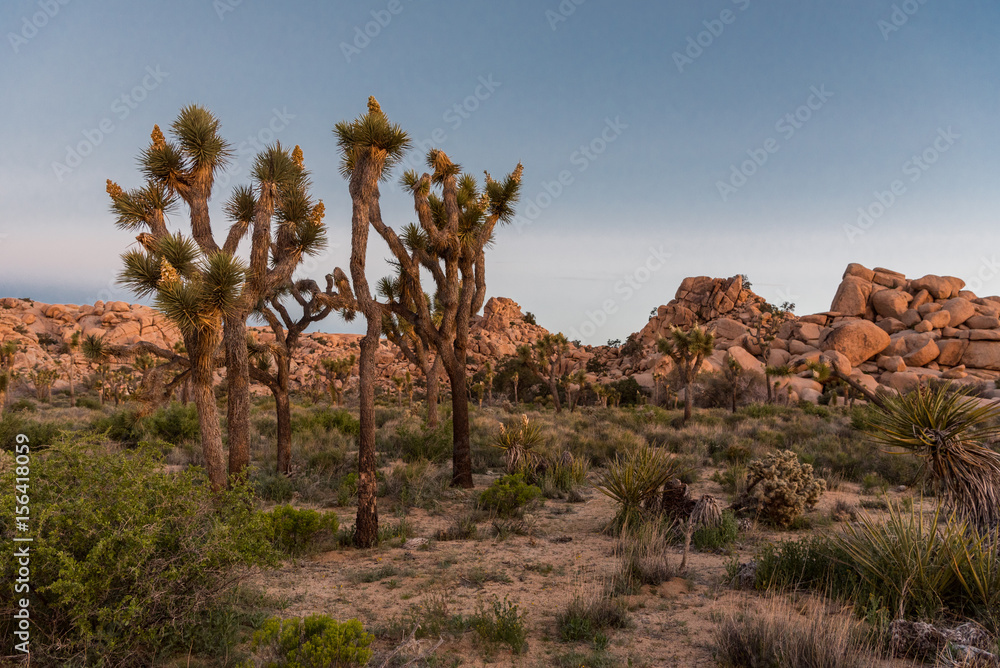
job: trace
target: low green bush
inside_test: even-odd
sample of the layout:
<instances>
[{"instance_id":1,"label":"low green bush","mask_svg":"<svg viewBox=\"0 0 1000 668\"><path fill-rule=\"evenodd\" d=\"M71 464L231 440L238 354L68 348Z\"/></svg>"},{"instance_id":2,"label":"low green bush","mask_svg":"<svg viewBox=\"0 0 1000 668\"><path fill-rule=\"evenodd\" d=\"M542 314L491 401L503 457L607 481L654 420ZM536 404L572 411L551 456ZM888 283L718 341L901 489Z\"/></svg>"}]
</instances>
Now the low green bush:
<instances>
[{"instance_id":1,"label":"low green bush","mask_svg":"<svg viewBox=\"0 0 1000 668\"><path fill-rule=\"evenodd\" d=\"M339 521L335 512L331 511L323 513L309 509L297 509L289 505L282 505L275 508L268 514L272 525L274 544L281 551L294 557L318 547L317 542L321 539L325 538L331 541L335 538L339 527Z\"/></svg>"},{"instance_id":2,"label":"low green bush","mask_svg":"<svg viewBox=\"0 0 1000 668\"><path fill-rule=\"evenodd\" d=\"M705 551L726 550L732 547L736 540L738 533L738 525L735 515L730 511L726 510L722 514L721 522L715 526L701 526L692 533L692 544L696 549Z\"/></svg>"},{"instance_id":3,"label":"low green bush","mask_svg":"<svg viewBox=\"0 0 1000 668\"><path fill-rule=\"evenodd\" d=\"M68 428L68 425L52 421L41 421L29 419L22 413L16 413L8 411L0 419L0 450L13 451L18 433L28 436L32 451L49 446L58 440L61 432Z\"/></svg>"},{"instance_id":4,"label":"low green bush","mask_svg":"<svg viewBox=\"0 0 1000 668\"><path fill-rule=\"evenodd\" d=\"M271 618L254 634L252 645L255 657L239 665L243 668L342 668L366 665L373 654L369 647L374 639L373 635L365 631L360 621L353 619L343 622L339 622L324 614L316 614L301 618L284 619Z\"/></svg>"},{"instance_id":5,"label":"low green bush","mask_svg":"<svg viewBox=\"0 0 1000 668\"><path fill-rule=\"evenodd\" d=\"M504 475L479 494L477 502L479 508L493 513L500 517L513 517L522 514L526 506L542 496L542 490L538 487L525 482L523 474Z\"/></svg>"},{"instance_id":6,"label":"low green bush","mask_svg":"<svg viewBox=\"0 0 1000 668\"><path fill-rule=\"evenodd\" d=\"M487 642L507 645L514 654L521 654L527 651L527 631L525 626L526 612L521 612L518 605L509 601L506 596L501 600L496 596L489 607L483 606L472 622L473 626L481 639Z\"/></svg>"},{"instance_id":7,"label":"low green bush","mask_svg":"<svg viewBox=\"0 0 1000 668\"><path fill-rule=\"evenodd\" d=\"M42 452L33 451L30 472L31 520L32 658L41 665L156 665L171 653L207 650L202 644L219 633L193 633L224 621L236 586L249 575L249 567L277 564L277 556L268 539L270 528L263 515L253 510L252 496L244 485L215 495L202 471L194 467L179 473L165 474L162 455L148 447L125 453L95 439L71 441L66 437ZM0 452L0 506L14 508L15 470L10 456ZM13 549L0 551L0 589L13 592L16 562ZM0 597L0 634L11 639L15 596ZM14 536L13 515L5 512L0 518L0 534L7 540Z\"/></svg>"}]
</instances>

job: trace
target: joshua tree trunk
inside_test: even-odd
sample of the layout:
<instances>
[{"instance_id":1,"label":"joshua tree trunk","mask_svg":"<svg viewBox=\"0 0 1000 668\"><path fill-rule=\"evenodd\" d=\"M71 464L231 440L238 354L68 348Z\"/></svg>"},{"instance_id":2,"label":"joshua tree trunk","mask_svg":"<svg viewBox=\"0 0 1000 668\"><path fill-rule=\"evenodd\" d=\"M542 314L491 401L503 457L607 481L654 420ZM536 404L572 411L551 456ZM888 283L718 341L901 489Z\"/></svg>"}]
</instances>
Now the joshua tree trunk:
<instances>
[{"instance_id":1,"label":"joshua tree trunk","mask_svg":"<svg viewBox=\"0 0 1000 668\"><path fill-rule=\"evenodd\" d=\"M378 307L373 314L367 315L367 332L360 342L359 367L359 395L360 407L359 464L358 507L354 543L359 547L371 547L377 543L378 521L376 499L377 484L376 477L376 454L374 409L375 387L375 355L379 342L381 330L381 318L377 315Z\"/></svg>"},{"instance_id":2,"label":"joshua tree trunk","mask_svg":"<svg viewBox=\"0 0 1000 668\"><path fill-rule=\"evenodd\" d=\"M767 403L769 404L773 403L773 391L771 381L771 375L765 372L765 383L767 387Z\"/></svg>"},{"instance_id":3,"label":"joshua tree trunk","mask_svg":"<svg viewBox=\"0 0 1000 668\"><path fill-rule=\"evenodd\" d=\"M549 388L554 400L555 412L558 414L562 411L558 388L558 384L554 369L549 375L548 382Z\"/></svg>"},{"instance_id":4,"label":"joshua tree trunk","mask_svg":"<svg viewBox=\"0 0 1000 668\"><path fill-rule=\"evenodd\" d=\"M693 394L692 390L693 386L693 380L687 378L685 385L685 397L683 421L686 424L691 418L693 402Z\"/></svg>"},{"instance_id":5,"label":"joshua tree trunk","mask_svg":"<svg viewBox=\"0 0 1000 668\"><path fill-rule=\"evenodd\" d=\"M439 423L439 380L442 367L440 356L435 356L434 362L430 366L425 374L427 387L426 391L428 428L432 429L436 429Z\"/></svg>"},{"instance_id":6,"label":"joshua tree trunk","mask_svg":"<svg viewBox=\"0 0 1000 668\"><path fill-rule=\"evenodd\" d=\"M290 361L288 357L278 356L276 360L278 384L271 389L276 402L277 438L277 473L287 475L290 471L291 447L291 440L292 436L289 393L290 375Z\"/></svg>"},{"instance_id":7,"label":"joshua tree trunk","mask_svg":"<svg viewBox=\"0 0 1000 668\"><path fill-rule=\"evenodd\" d=\"M204 332L186 338L185 343L191 355L191 380L199 421L199 425L206 471L213 489L218 492L226 487L227 475L223 451L222 436L214 391L213 373L214 369L213 359L220 338L217 333Z\"/></svg>"},{"instance_id":8,"label":"joshua tree trunk","mask_svg":"<svg viewBox=\"0 0 1000 668\"><path fill-rule=\"evenodd\" d=\"M249 463L250 411L249 357L247 345L247 329L245 317L238 316L226 320L224 330L226 354L228 388L227 411L227 426L229 450L229 475L234 478L242 476Z\"/></svg>"},{"instance_id":9,"label":"joshua tree trunk","mask_svg":"<svg viewBox=\"0 0 1000 668\"><path fill-rule=\"evenodd\" d=\"M469 434L469 408L466 367L464 363L459 363L455 360L450 360L445 364L448 374L452 391L453 423L453 476L452 485L458 487L469 488L473 487L471 459L471 450Z\"/></svg>"}]
</instances>

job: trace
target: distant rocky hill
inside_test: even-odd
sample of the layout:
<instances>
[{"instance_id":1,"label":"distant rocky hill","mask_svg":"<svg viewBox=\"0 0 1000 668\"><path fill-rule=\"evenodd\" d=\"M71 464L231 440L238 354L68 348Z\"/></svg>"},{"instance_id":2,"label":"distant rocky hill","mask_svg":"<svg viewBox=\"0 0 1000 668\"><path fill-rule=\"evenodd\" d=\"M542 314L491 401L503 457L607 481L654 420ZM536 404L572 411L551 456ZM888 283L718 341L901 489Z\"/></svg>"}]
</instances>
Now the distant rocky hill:
<instances>
[{"instance_id":1,"label":"distant rocky hill","mask_svg":"<svg viewBox=\"0 0 1000 668\"><path fill-rule=\"evenodd\" d=\"M683 280L672 300L660 308L636 335L628 357L620 347L570 345L564 371L584 369L593 357L600 372L587 373L588 382L632 377L647 389L654 387L654 378L670 371L671 362L656 351L656 341L673 327L705 326L716 335L716 351L703 364L703 371L720 371L731 356L747 369L762 371L765 364L790 366L795 375L782 381L793 399L817 400L823 390L806 364L823 361L868 389L909 390L926 378L945 378L961 383L991 383L1000 377L1000 296L978 297L957 277L929 275L910 280L896 271L850 264L827 312L788 318L766 350L760 350L752 337L765 300L745 286L740 275L729 278L691 277ZM79 353L71 358L64 346L75 333L104 336L110 344L129 344L143 339L169 349L181 340L178 330L153 308L122 302L98 302L92 305L52 305L5 297L0 300L0 343L14 341L20 348L13 361L14 369L77 367L81 373L86 365ZM534 342L548 331L527 321L518 304L504 297L490 298L481 316L474 317L470 334L469 368L474 373L487 360L498 361L515 354L518 345ZM321 360L357 354L359 335L312 333L304 335L292 367L293 389L312 385ZM376 362L382 387L392 387L392 378L410 372L415 379L420 374L391 343L382 341ZM254 328L254 335L264 341L272 335L266 328ZM53 389L60 390L68 383L61 379Z\"/></svg>"}]
</instances>

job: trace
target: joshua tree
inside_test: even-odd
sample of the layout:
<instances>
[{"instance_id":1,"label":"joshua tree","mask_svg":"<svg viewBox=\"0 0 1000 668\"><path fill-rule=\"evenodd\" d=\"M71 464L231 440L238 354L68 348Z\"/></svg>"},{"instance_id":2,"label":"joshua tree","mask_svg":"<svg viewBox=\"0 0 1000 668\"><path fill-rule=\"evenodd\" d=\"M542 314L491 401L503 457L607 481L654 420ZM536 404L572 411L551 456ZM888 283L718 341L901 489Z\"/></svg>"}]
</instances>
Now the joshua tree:
<instances>
[{"instance_id":1,"label":"joshua tree","mask_svg":"<svg viewBox=\"0 0 1000 668\"><path fill-rule=\"evenodd\" d=\"M759 311L750 330L750 340L760 352L759 356L762 362L767 366L767 355L771 343L776 337L781 325L793 318L793 312L796 304L785 301L779 306L766 302L758 306ZM765 366L765 382L767 386L767 402L771 404L773 400L771 376L767 369L776 367ZM744 278L744 286L749 289L749 283Z\"/></svg>"},{"instance_id":2,"label":"joshua tree","mask_svg":"<svg viewBox=\"0 0 1000 668\"><path fill-rule=\"evenodd\" d=\"M215 355L222 341L222 319L236 303L245 268L230 254L219 250L205 256L193 241L180 235L166 234L149 243L149 249L128 251L123 257L124 265L120 280L140 296L153 296L156 305L181 331L187 351L207 473L214 489L222 490L227 480L221 433L213 385L213 373L216 366ZM124 198L131 195L115 197L116 205L124 205ZM160 355L167 351L153 351Z\"/></svg>"},{"instance_id":3,"label":"joshua tree","mask_svg":"<svg viewBox=\"0 0 1000 668\"><path fill-rule=\"evenodd\" d=\"M924 459L927 472L956 512L973 526L984 532L995 532L1000 526L1000 455L990 445L1000 434L1000 408L994 403L982 404L963 389L957 391L947 383L933 388L920 388L910 393L883 397L881 406L871 414L869 420L875 439L883 445L901 448Z\"/></svg>"},{"instance_id":4,"label":"joshua tree","mask_svg":"<svg viewBox=\"0 0 1000 668\"><path fill-rule=\"evenodd\" d=\"M277 472L285 474L290 473L291 455L290 369L293 352L298 348L301 335L309 325L322 320L334 310L340 310L346 320L354 318L350 300L334 290L335 285L346 285L346 276L328 275L326 292L320 292L318 285L312 280L302 280L278 289L258 311L266 319L275 339L266 346L276 370L271 374L269 363L251 367L252 378L268 387L275 399L277 427ZM283 301L290 294L301 309L301 315L294 319ZM348 372L355 361L352 355Z\"/></svg>"},{"instance_id":5,"label":"joshua tree","mask_svg":"<svg viewBox=\"0 0 1000 668\"><path fill-rule=\"evenodd\" d=\"M518 402L518 391L519 373L515 371L511 376L511 383L513 391L514 399L514 403L517 404Z\"/></svg>"},{"instance_id":6,"label":"joshua tree","mask_svg":"<svg viewBox=\"0 0 1000 668\"><path fill-rule=\"evenodd\" d=\"M427 407L427 425L429 429L436 429L439 422L439 380L442 368L441 356L435 354L432 360L430 348L418 334L410 323L387 311L383 316L383 330L388 340L397 346L407 360L418 366L425 378ZM389 302L395 299L414 298L414 295L403 294L404 283L398 278L383 277L378 283L378 295ZM432 309L431 315L435 326L440 326L442 315L439 304L431 303ZM430 303L430 297L424 293L422 298Z\"/></svg>"},{"instance_id":7,"label":"joshua tree","mask_svg":"<svg viewBox=\"0 0 1000 668\"><path fill-rule=\"evenodd\" d=\"M492 391L493 393L493 382L496 374L492 364L488 359L484 366L484 381L486 388L487 401L491 406L493 402Z\"/></svg>"},{"instance_id":8,"label":"joshua tree","mask_svg":"<svg viewBox=\"0 0 1000 668\"><path fill-rule=\"evenodd\" d=\"M470 322L485 300L485 247L491 242L496 224L511 221L520 188L521 166L500 182L487 175L482 191L473 177L460 174L461 169L443 151L432 149L426 159L433 173L419 176L411 170L403 176L403 185L412 192L419 225L408 225L399 236L381 220L377 184L388 156L398 157L408 144L406 134L388 122L375 100L370 98L368 114L353 123L341 123L337 128L345 158L344 168L351 176L356 222L367 240L367 225L371 225L389 246L401 280L400 297L385 304L392 313L410 322L418 336L440 356L451 385L453 413L453 486L473 487L469 432L468 382L466 365ZM428 300L412 298L423 294L421 271L426 271L435 283L434 298L440 305L442 315L439 326L435 324ZM385 128L392 128L395 137L390 146L378 146L376 154L369 150L374 138L381 137ZM371 300L373 318L381 308ZM358 176L363 167L368 172L364 179ZM440 187L440 196L432 190Z\"/></svg>"},{"instance_id":9,"label":"joshua tree","mask_svg":"<svg viewBox=\"0 0 1000 668\"><path fill-rule=\"evenodd\" d=\"M547 334L539 338L534 345L524 344L517 349L518 355L522 363L538 375L547 378L549 388L553 398L556 413L560 413L562 408L558 388L558 383L564 372L564 355L568 350L569 344L566 338L561 332L557 334Z\"/></svg>"},{"instance_id":10,"label":"joshua tree","mask_svg":"<svg viewBox=\"0 0 1000 668\"><path fill-rule=\"evenodd\" d=\"M476 399L478 403L478 407L481 408L485 391L485 384L481 381L470 386L471 393Z\"/></svg>"},{"instance_id":11,"label":"joshua tree","mask_svg":"<svg viewBox=\"0 0 1000 668\"><path fill-rule=\"evenodd\" d=\"M793 375L792 368L788 365L767 365L765 368L765 381L768 386L768 401L770 404L773 400L773 389L777 387L778 381L771 381L772 378L786 378Z\"/></svg>"},{"instance_id":12,"label":"joshua tree","mask_svg":"<svg viewBox=\"0 0 1000 668\"><path fill-rule=\"evenodd\" d=\"M731 403L731 412L735 413L737 409L737 398L740 388L740 381L744 373L744 369L735 358L729 356L723 368L723 376L730 395Z\"/></svg>"},{"instance_id":13,"label":"joshua tree","mask_svg":"<svg viewBox=\"0 0 1000 668\"><path fill-rule=\"evenodd\" d=\"M704 359L714 351L714 335L696 325L686 332L677 327L672 328L670 338L660 338L657 343L658 348L661 353L670 357L678 367L679 377L685 392L684 424L690 419L693 401L693 384Z\"/></svg>"},{"instance_id":14,"label":"joshua tree","mask_svg":"<svg viewBox=\"0 0 1000 668\"><path fill-rule=\"evenodd\" d=\"M252 170L253 185L236 188L225 209L232 224L224 249L235 254L236 246L249 232L251 245L245 283L233 309L224 316L224 335L228 383L227 420L231 475L239 475L249 463L250 407L250 377L247 341L247 319L263 300L290 281L293 272L305 256L316 254L326 246L326 232L323 220L325 210L322 201L314 201L309 193L310 181L304 166L302 150L297 145L291 153L277 143L258 154Z\"/></svg>"},{"instance_id":15,"label":"joshua tree","mask_svg":"<svg viewBox=\"0 0 1000 668\"><path fill-rule=\"evenodd\" d=\"M382 329L382 307L373 297L365 272L369 226L383 227L379 205L379 182L386 178L393 165L399 162L410 143L409 137L399 126L391 124L373 97L369 101L367 113L354 121L338 123L335 130L341 154L341 172L349 181L349 191L352 202L352 240L350 271L357 308L366 319L367 329L360 345L359 376L359 464L358 509L354 539L358 547L371 547L377 542L378 522L376 499L377 479L377 463L374 410L375 386L375 357Z\"/></svg>"},{"instance_id":16,"label":"joshua tree","mask_svg":"<svg viewBox=\"0 0 1000 668\"><path fill-rule=\"evenodd\" d=\"M580 396L586 385L586 374L581 368L565 377L566 383L566 388L567 400L570 412L574 412ZM575 390L571 389L575 386Z\"/></svg>"},{"instance_id":17,"label":"joshua tree","mask_svg":"<svg viewBox=\"0 0 1000 668\"><path fill-rule=\"evenodd\" d=\"M290 153L279 144L265 148L257 157L252 172L254 185L237 188L225 208L231 222L225 242L218 243L213 233L208 206L217 172L225 166L231 154L230 145L219 135L219 122L209 111L194 105L183 108L171 128L174 141L168 142L158 127L154 127L151 145L140 155L140 165L148 181L144 189L126 192L108 182L119 227L142 231L138 238L145 251L145 266L139 267L141 253L127 254L126 282L158 294L179 307L178 297L190 298L174 289L155 290L150 280L156 269L148 261L163 258L162 242L168 235L163 213L178 199L184 202L190 214L191 242L177 236L178 243L191 243L200 252L195 257L185 250L181 258L202 266L192 274L182 275L177 285L188 286L195 274L202 288L211 291L224 287L212 279L224 279L226 294L215 291L211 313L202 317L191 310L191 300L177 315L189 320L177 324L191 332L198 329L197 343L205 348L225 341L228 393L229 474L241 475L249 460L249 361L245 319L275 288L286 283L304 254L316 253L325 243L322 202L314 203L308 195L309 183L299 150ZM184 340L191 360L192 383L196 374L212 376L215 350L194 349ZM245 265L234 257L239 244L250 235L250 261ZM180 269L168 260L164 282L169 285ZM213 320L217 318L223 327L218 333Z\"/></svg>"},{"instance_id":18,"label":"joshua tree","mask_svg":"<svg viewBox=\"0 0 1000 668\"><path fill-rule=\"evenodd\" d=\"M69 360L67 375L69 386L69 393L71 404L75 401L75 354L80 346L80 331L74 331L66 345L67 351L70 359Z\"/></svg>"},{"instance_id":19,"label":"joshua tree","mask_svg":"<svg viewBox=\"0 0 1000 668\"><path fill-rule=\"evenodd\" d=\"M327 386L331 399L331 403L340 406L344 392L337 386L338 380L342 387L350 377L350 373L356 360L356 356L352 355L349 357L334 359L324 359L320 361L327 376Z\"/></svg>"},{"instance_id":20,"label":"joshua tree","mask_svg":"<svg viewBox=\"0 0 1000 668\"><path fill-rule=\"evenodd\" d=\"M105 397L105 388L108 369L111 356L102 336L93 334L89 334L84 339L81 346L82 353L93 369L94 367L98 375L98 393L100 404L103 405Z\"/></svg>"}]
</instances>

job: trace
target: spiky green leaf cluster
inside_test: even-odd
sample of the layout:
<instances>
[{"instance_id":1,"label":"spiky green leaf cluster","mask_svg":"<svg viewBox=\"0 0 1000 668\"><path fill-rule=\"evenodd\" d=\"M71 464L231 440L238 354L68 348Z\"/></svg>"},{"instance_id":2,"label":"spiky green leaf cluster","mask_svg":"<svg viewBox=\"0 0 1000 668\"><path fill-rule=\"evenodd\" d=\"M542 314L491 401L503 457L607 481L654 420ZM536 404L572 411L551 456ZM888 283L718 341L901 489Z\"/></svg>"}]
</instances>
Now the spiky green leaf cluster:
<instances>
[{"instance_id":1,"label":"spiky green leaf cluster","mask_svg":"<svg viewBox=\"0 0 1000 668\"><path fill-rule=\"evenodd\" d=\"M370 98L369 111L351 122L343 121L337 124L334 131L341 153L341 173L346 178L350 177L363 153L367 152L383 160L383 169L379 180L388 179L389 172L401 159L412 143L408 135L399 125L391 123L376 103L370 104L375 98Z\"/></svg>"},{"instance_id":2,"label":"spiky green leaf cluster","mask_svg":"<svg viewBox=\"0 0 1000 668\"><path fill-rule=\"evenodd\" d=\"M927 472L960 516L982 529L1000 527L1000 455L990 445L1000 434L1000 405L970 397L967 390L956 390L946 384L930 388L919 388L913 392L884 398L884 407L870 413L868 421L874 439L882 445L904 449L924 459Z\"/></svg>"},{"instance_id":3,"label":"spiky green leaf cluster","mask_svg":"<svg viewBox=\"0 0 1000 668\"><path fill-rule=\"evenodd\" d=\"M157 211L167 214L175 207L176 199L161 183L148 182L144 187L123 192L112 197L111 212L116 216L115 225L121 229L132 230L142 229L147 226L147 222Z\"/></svg>"}]
</instances>

